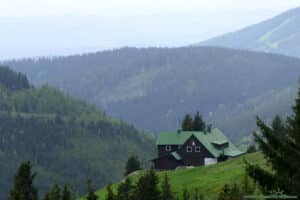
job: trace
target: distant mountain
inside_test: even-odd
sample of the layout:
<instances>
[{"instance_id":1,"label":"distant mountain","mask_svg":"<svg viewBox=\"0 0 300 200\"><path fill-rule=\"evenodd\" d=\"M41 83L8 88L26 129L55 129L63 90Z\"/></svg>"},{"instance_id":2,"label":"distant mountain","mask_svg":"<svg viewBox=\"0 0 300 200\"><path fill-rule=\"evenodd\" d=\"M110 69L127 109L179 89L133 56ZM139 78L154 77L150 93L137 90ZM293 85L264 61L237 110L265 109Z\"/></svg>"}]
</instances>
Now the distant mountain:
<instances>
[{"instance_id":1,"label":"distant mountain","mask_svg":"<svg viewBox=\"0 0 300 200\"><path fill-rule=\"evenodd\" d=\"M269 118L276 114L287 114L295 94L294 89L286 90L288 88L295 88L300 74L300 59L271 54L211 47L185 47L183 48L149 48L145 49L127 48L75 56L61 57L50 59L44 58L36 60L31 59L7 62L6 64L11 66L16 70L26 73L36 86L47 83L63 90L72 95L93 103L115 117L119 117L134 124L139 128L154 132L165 130L174 130L179 128L183 116L188 112L192 113L199 111L204 115L205 119L222 129L226 135L236 142L245 136L250 135L255 128L254 118L256 114L262 114L265 118ZM267 105L269 110L265 110L263 105ZM288 97L282 99L282 94ZM244 120L241 126L239 120ZM274 101L278 98L283 100Z\"/></svg>"},{"instance_id":2,"label":"distant mountain","mask_svg":"<svg viewBox=\"0 0 300 200\"><path fill-rule=\"evenodd\" d=\"M224 47L240 49L244 49L267 52L276 53L292 56L300 57L300 45L299 47L300 39L300 7L293 9L288 11L271 19L265 21L252 26L247 27L239 31L234 32L210 39L206 41L196 44L196 46L220 46Z\"/></svg>"},{"instance_id":3,"label":"distant mountain","mask_svg":"<svg viewBox=\"0 0 300 200\"><path fill-rule=\"evenodd\" d=\"M13 178L17 168L22 161L30 160L34 166L34 170L38 173L37 182L38 187L42 194L52 183L70 184L75 190L81 194L85 191L87 178L92 178L98 186L102 186L110 182L117 181L123 176L125 163L128 157L133 154L138 155L141 159L144 165L154 156L154 140L150 136L139 132L134 127L119 120L115 120L109 117L103 112L81 101L72 98L53 88L46 86L35 88L30 85L25 75L16 73L5 67L0 67L0 178L0 199L6 199L8 195L9 189L12 185Z\"/></svg>"}]
</instances>

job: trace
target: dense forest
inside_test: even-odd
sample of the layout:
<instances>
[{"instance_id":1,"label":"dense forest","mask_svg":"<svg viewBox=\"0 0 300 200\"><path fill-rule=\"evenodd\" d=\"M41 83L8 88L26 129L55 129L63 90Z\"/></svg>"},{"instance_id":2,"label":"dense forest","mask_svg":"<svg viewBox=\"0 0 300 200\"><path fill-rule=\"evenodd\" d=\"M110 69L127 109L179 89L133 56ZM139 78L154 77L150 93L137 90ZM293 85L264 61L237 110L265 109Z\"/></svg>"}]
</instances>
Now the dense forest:
<instances>
[{"instance_id":1,"label":"dense forest","mask_svg":"<svg viewBox=\"0 0 300 200\"><path fill-rule=\"evenodd\" d=\"M157 132L163 130L173 130L180 127L181 118L185 113L189 113L199 110L207 122L213 124L222 130L232 141L237 142L245 136L249 136L255 128L255 115L258 114L268 121L275 114L287 115L290 111L289 106L295 96L295 88L300 70L300 59L277 55L212 47L184 47L182 48L147 48L143 49L131 48L125 48L82 55L63 57L18 60L5 62L16 70L26 73L34 85L42 85L46 83L61 89L71 95L88 101L107 111L111 115L126 120L147 131Z\"/></svg>"},{"instance_id":2,"label":"dense forest","mask_svg":"<svg viewBox=\"0 0 300 200\"><path fill-rule=\"evenodd\" d=\"M148 161L154 154L154 140L148 135L141 133L131 125L129 125L120 120L115 120L109 117L103 112L79 100L74 99L58 90L48 86L43 86L36 88L31 86L25 75L18 73L12 71L6 67L0 67L0 178L0 199L7 197L9 188L12 184L14 174L20 162L27 160L31 161L37 174L37 185L41 193L45 192L48 188L50 184L56 183L61 184L69 184L75 189L76 193L83 193L87 178L94 177L95 185L99 187L110 182L118 180L124 173L124 168L125 162L130 155L135 154L140 157L143 165L149 165Z\"/></svg>"}]
</instances>

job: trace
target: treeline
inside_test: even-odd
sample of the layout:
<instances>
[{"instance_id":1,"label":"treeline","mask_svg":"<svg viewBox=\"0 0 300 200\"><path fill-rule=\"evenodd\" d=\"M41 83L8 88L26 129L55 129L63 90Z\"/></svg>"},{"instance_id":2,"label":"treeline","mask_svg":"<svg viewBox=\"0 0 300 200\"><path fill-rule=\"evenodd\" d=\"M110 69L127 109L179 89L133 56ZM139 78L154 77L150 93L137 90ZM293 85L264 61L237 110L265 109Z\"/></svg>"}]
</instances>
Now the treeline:
<instances>
[{"instance_id":1,"label":"treeline","mask_svg":"<svg viewBox=\"0 0 300 200\"><path fill-rule=\"evenodd\" d=\"M133 181L130 177L126 177L123 181L114 188L109 184L106 188L106 196L100 198L96 192L91 179L87 179L87 184L86 195L83 197L87 200L179 200L177 199L186 200L204 200L206 199L199 190L184 189L181 193L174 193L167 173L164 175L163 180L159 179L155 171L151 168L150 170L143 171L137 180ZM35 183L36 174L32 170L32 166L30 162L23 162L20 166L14 178L14 183L9 195L8 200L36 200L40 199L44 200L74 200L78 198L71 186L65 184L62 186L55 184L46 192L42 195L40 195ZM254 184L251 183L247 175L245 175L244 181L241 187L236 184L230 185L225 185L220 191L217 197L218 200L237 200L242 199L245 194L252 194L256 193Z\"/></svg>"},{"instance_id":2,"label":"treeline","mask_svg":"<svg viewBox=\"0 0 300 200\"><path fill-rule=\"evenodd\" d=\"M13 71L7 67L4 67L0 66L0 84L4 85L5 87L10 89L13 90L18 90L27 89L31 87L27 78L24 74L20 73L17 73Z\"/></svg>"},{"instance_id":3,"label":"treeline","mask_svg":"<svg viewBox=\"0 0 300 200\"><path fill-rule=\"evenodd\" d=\"M202 117L198 111L193 118L190 114L186 114L182 122L182 123L181 127L182 131L210 131L211 129L211 125L206 126L206 124L202 118Z\"/></svg>"}]
</instances>

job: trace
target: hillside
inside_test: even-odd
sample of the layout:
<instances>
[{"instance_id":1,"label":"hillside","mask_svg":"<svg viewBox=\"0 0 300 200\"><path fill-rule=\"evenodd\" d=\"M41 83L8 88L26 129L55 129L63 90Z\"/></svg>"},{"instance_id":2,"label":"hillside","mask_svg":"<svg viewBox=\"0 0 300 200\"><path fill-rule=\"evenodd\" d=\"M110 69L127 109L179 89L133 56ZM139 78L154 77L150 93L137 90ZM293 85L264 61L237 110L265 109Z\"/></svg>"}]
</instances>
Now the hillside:
<instances>
[{"instance_id":1,"label":"hillside","mask_svg":"<svg viewBox=\"0 0 300 200\"><path fill-rule=\"evenodd\" d=\"M192 192L196 189L198 189L200 194L207 198L209 197L214 198L222 187L226 184L242 184L245 173L244 165L244 159L251 163L256 164L263 166L266 166L266 164L262 154L260 153L253 153L221 163L214 165L203 167L199 167L191 169L181 169L173 171L162 172L158 172L159 179L162 180L166 172L169 178L172 190L178 197L182 198L182 192L185 188ZM106 189L104 188L98 191L97 193L100 197L100 199L104 199L106 195ZM118 183L113 184L113 188L116 192L116 190ZM135 181L139 177L136 175L131 178ZM82 197L81 200L85 200Z\"/></svg>"},{"instance_id":2,"label":"hillside","mask_svg":"<svg viewBox=\"0 0 300 200\"><path fill-rule=\"evenodd\" d=\"M300 39L300 6L275 17L257 24L250 26L238 31L230 33L195 44L202 46L220 46L224 47L240 49L244 49L267 52L276 53L292 56L300 57L300 49L299 45Z\"/></svg>"},{"instance_id":3,"label":"hillside","mask_svg":"<svg viewBox=\"0 0 300 200\"><path fill-rule=\"evenodd\" d=\"M283 115L289 111L284 109L294 97L292 92L288 99L275 104L269 101L287 88L295 88L300 72L300 60L284 56L223 48L207 47L185 47L183 48L148 48L144 49L130 48L124 48L115 50L65 57L17 60L5 62L16 70L27 74L34 85L41 85L46 83L61 89L71 95L85 100L95 104L106 111L111 115L126 120L144 130L155 132L163 130L174 130L179 127L183 116L188 112L192 113L199 110L207 121L211 122L218 127L235 142L246 136L251 134L256 127L253 121L256 114L261 114L268 118L276 114ZM267 114L255 111L256 105L252 103L254 99L260 99L264 101L256 101L257 104L269 104ZM235 120L243 113L243 119L246 123L246 127L236 125ZM226 109L226 115L219 114ZM226 116L235 116L230 119ZM248 106L251 101L253 106Z\"/></svg>"},{"instance_id":4,"label":"hillside","mask_svg":"<svg viewBox=\"0 0 300 200\"><path fill-rule=\"evenodd\" d=\"M122 121L113 119L109 117L103 112L81 101L64 94L58 90L48 86L44 86L36 88L31 86L26 77L22 74L18 74L5 67L0 67L0 178L0 199L6 198L8 194L8 190L11 186L14 174L21 161L30 160L38 173L37 180L37 184L41 192L48 190L49 184L57 183L62 184L70 184L80 195L85 189L87 178L93 177L99 187L109 182L118 180L123 175L125 162L130 155L136 154L141 158L144 165L148 165L148 159L152 158L154 154L154 139L139 132L138 130Z\"/></svg>"}]
</instances>

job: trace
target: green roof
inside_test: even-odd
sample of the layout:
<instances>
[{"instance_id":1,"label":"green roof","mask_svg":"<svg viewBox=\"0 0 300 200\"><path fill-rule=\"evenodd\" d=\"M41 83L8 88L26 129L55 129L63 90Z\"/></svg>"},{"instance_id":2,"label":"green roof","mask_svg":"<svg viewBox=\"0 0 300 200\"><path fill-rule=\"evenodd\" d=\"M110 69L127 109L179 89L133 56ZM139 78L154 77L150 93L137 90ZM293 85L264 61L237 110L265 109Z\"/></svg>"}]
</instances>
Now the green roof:
<instances>
[{"instance_id":1,"label":"green roof","mask_svg":"<svg viewBox=\"0 0 300 200\"><path fill-rule=\"evenodd\" d=\"M158 145L182 145L193 135L197 138L214 157L218 157L222 154L232 157L238 156L242 154L243 154L243 152L236 148L226 137L219 129L215 128L208 132L184 131L178 132L161 132L158 136L156 143ZM224 150L216 148L212 143L223 144L225 143L228 142L228 146Z\"/></svg>"}]
</instances>

